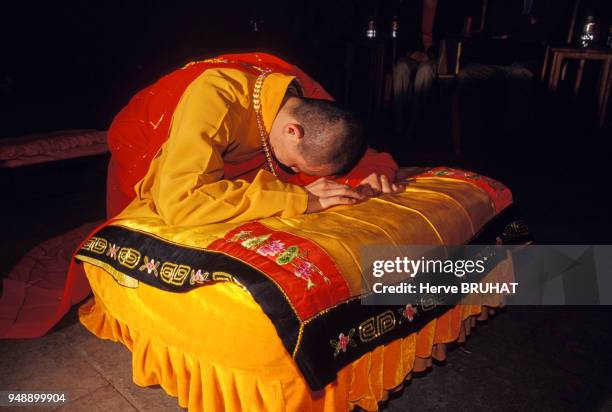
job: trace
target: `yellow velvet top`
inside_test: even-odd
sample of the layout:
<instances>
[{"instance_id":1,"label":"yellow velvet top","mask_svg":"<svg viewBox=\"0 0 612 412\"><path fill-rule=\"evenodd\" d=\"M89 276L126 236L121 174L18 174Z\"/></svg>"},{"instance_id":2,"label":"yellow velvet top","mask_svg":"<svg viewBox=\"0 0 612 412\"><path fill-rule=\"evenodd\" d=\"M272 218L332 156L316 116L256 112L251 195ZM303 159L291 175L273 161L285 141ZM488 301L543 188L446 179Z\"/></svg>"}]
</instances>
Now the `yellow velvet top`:
<instances>
[{"instance_id":1,"label":"yellow velvet top","mask_svg":"<svg viewBox=\"0 0 612 412\"><path fill-rule=\"evenodd\" d=\"M307 192L301 187L280 181L270 172L261 169L252 182L224 179L224 162L239 163L250 158L262 149L251 97L257 76L230 68L217 68L207 70L191 83L181 97L173 116L168 139L154 158L146 175L135 187L137 197L117 218L161 217L167 224L189 226L225 222L239 222L274 216L291 217L304 213L307 206ZM295 77L273 72L264 81L261 91L262 114L265 128L268 133L281 105L287 89Z\"/></svg>"}]
</instances>

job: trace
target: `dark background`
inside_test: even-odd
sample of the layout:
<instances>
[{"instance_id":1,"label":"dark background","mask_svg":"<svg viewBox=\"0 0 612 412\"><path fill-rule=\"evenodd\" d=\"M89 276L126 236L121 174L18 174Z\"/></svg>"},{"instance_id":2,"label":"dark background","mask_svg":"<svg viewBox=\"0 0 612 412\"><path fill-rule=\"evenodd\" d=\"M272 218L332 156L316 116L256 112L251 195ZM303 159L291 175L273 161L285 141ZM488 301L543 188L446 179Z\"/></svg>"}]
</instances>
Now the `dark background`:
<instances>
[{"instance_id":1,"label":"dark background","mask_svg":"<svg viewBox=\"0 0 612 412\"><path fill-rule=\"evenodd\" d=\"M338 56L333 52L334 46L356 35L361 25L360 13L369 6L364 2L336 1L332 2L284 1L251 2L163 1L159 0L105 1L68 0L60 2L26 1L1 3L0 64L1 103L0 136L11 136L30 132L74 128L107 128L112 118L128 101L132 95L164 74L190 61L228 52L261 50L274 53L296 64L333 88L334 73L343 68L332 59ZM257 21L259 32L254 32L252 21Z\"/></svg>"},{"instance_id":2,"label":"dark background","mask_svg":"<svg viewBox=\"0 0 612 412\"><path fill-rule=\"evenodd\" d=\"M379 38L388 37L391 15L400 16L400 49L409 48L420 30L420 2L407 0L267 1L185 1L173 2L161 0L99 1L67 0L59 2L23 1L2 2L0 8L0 137L13 136L34 132L76 128L107 129L113 117L135 93L164 74L189 62L227 52L260 50L270 52L297 65L323 84L337 98L342 99L347 68L345 62L347 43L363 38L368 18L377 18ZM559 41L566 29L572 0L546 1L538 12L555 16L551 38ZM466 5L461 12L456 5L461 2L451 1L436 23L437 34L458 29L456 14L470 10L478 16L478 0L463 0ZM598 16L609 16L612 2L601 0L583 0L583 14L592 13ZM589 118L576 120L579 128L592 123ZM502 18L505 13L499 12L491 21ZM602 32L607 31L607 21L604 17ZM582 14L577 24L577 31L581 28ZM258 32L253 31L253 21L258 25Z\"/></svg>"}]
</instances>

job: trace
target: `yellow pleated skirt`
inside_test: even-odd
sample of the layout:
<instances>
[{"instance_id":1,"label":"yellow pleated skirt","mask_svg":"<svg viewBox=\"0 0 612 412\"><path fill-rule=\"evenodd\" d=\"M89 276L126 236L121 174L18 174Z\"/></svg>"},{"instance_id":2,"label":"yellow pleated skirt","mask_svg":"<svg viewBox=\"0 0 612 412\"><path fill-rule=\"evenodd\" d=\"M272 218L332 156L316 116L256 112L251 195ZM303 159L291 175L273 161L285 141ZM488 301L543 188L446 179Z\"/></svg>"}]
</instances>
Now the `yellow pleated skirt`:
<instances>
[{"instance_id":1,"label":"yellow pleated skirt","mask_svg":"<svg viewBox=\"0 0 612 412\"><path fill-rule=\"evenodd\" d=\"M377 411L380 401L385 400L390 391L397 390L412 373L428 369L432 359L445 360L447 343L464 340L478 317L485 318L491 309L478 305L460 304L433 321L418 332L378 347L342 369L338 374L337 380L320 391L310 391L295 363L282 344L271 322L249 294L232 282L220 282L195 289L186 293L167 292L141 283L138 288L128 288L120 285L103 269L84 263L94 296L81 307L79 312L81 323L97 337L123 343L132 353L133 381L140 386L159 385L170 395L176 397L180 406L193 411L348 411L358 406L368 411ZM506 259L493 271L492 276L507 277L512 271L512 259ZM491 307L499 304L493 297Z\"/></svg>"}]
</instances>

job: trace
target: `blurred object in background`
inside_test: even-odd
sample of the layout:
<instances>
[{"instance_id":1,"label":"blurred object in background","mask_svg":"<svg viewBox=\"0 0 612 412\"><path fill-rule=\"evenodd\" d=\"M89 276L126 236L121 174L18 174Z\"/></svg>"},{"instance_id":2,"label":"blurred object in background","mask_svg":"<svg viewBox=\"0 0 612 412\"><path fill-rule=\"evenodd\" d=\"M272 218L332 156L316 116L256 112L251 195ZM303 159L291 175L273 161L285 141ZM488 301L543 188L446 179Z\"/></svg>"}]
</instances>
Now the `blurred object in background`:
<instances>
[{"instance_id":1,"label":"blurred object in background","mask_svg":"<svg viewBox=\"0 0 612 412\"><path fill-rule=\"evenodd\" d=\"M579 43L581 47L585 48L590 47L596 44L598 39L598 29L599 27L596 21L594 16L587 16L583 28L580 38Z\"/></svg>"},{"instance_id":2,"label":"blurred object in background","mask_svg":"<svg viewBox=\"0 0 612 412\"><path fill-rule=\"evenodd\" d=\"M255 18L253 17L249 19L249 22L252 32L256 33L260 32L263 24L263 20L260 18Z\"/></svg>"},{"instance_id":3,"label":"blurred object in background","mask_svg":"<svg viewBox=\"0 0 612 412\"><path fill-rule=\"evenodd\" d=\"M585 48L592 47L605 46L608 32L606 29L612 24L612 1L608 0L573 0L573 10L567 34L567 44L573 45Z\"/></svg>"},{"instance_id":4,"label":"blurred object in background","mask_svg":"<svg viewBox=\"0 0 612 412\"><path fill-rule=\"evenodd\" d=\"M373 39L376 38L376 23L374 18L371 18L368 22L366 33L366 37L369 39Z\"/></svg>"},{"instance_id":5,"label":"blurred object in background","mask_svg":"<svg viewBox=\"0 0 612 412\"><path fill-rule=\"evenodd\" d=\"M568 0L489 0L484 14L483 34L470 36L465 42L464 52L461 58L461 69L457 77L459 99L461 140L467 152L475 152L496 146L495 140L513 142L527 134L536 114L532 111L536 88L536 73L540 72L545 52L545 44L561 42L567 29L559 30L560 25L566 27L573 3Z\"/></svg>"},{"instance_id":6,"label":"blurred object in background","mask_svg":"<svg viewBox=\"0 0 612 412\"><path fill-rule=\"evenodd\" d=\"M587 126L591 125L606 129L612 79L612 51L605 45L612 42L610 34L612 27L612 3L608 0L573 0L572 14L565 44L550 42L546 54L541 76L555 102L563 101L574 108L567 112ZM563 105L556 104L556 111L563 110ZM602 30L611 27L606 31Z\"/></svg>"},{"instance_id":7,"label":"blurred object in background","mask_svg":"<svg viewBox=\"0 0 612 412\"><path fill-rule=\"evenodd\" d=\"M394 40L395 39L398 37L399 23L398 18L397 16L393 16L391 23L391 36Z\"/></svg>"},{"instance_id":8,"label":"blurred object in background","mask_svg":"<svg viewBox=\"0 0 612 412\"><path fill-rule=\"evenodd\" d=\"M463 16L463 8L460 8L451 1L439 0L423 0L406 3L399 2L397 12L401 19L402 28L398 34L397 46L395 48L397 56L392 63L392 94L394 131L407 141L414 140L416 136L430 135L434 131L432 113L438 112L436 81L438 76L437 69L438 52L437 41L449 33L459 34L462 19L454 16Z\"/></svg>"}]
</instances>

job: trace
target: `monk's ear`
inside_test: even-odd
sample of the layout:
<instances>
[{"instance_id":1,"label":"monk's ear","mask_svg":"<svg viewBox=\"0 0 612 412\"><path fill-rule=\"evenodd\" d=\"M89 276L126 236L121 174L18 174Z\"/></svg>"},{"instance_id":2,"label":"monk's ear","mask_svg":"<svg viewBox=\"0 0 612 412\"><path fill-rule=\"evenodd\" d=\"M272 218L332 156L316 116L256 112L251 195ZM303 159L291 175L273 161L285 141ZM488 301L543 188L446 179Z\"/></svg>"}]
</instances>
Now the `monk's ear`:
<instances>
[{"instance_id":1,"label":"monk's ear","mask_svg":"<svg viewBox=\"0 0 612 412\"><path fill-rule=\"evenodd\" d=\"M294 137L298 139L298 140L304 137L304 130L302 126L296 123L288 123L286 126L286 133L292 137Z\"/></svg>"}]
</instances>

